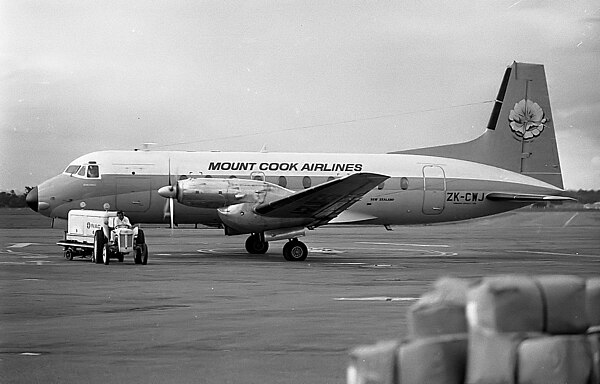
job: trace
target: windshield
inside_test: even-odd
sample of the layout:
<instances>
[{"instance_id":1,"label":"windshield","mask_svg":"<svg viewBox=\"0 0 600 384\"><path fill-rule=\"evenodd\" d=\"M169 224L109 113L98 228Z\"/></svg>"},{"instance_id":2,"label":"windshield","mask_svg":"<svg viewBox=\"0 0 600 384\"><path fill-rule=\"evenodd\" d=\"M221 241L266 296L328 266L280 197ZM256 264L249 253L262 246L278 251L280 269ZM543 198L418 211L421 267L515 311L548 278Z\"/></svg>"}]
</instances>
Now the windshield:
<instances>
[{"instance_id":1,"label":"windshield","mask_svg":"<svg viewBox=\"0 0 600 384\"><path fill-rule=\"evenodd\" d=\"M76 173L80 166L81 165L70 165L65 169L64 173L71 174Z\"/></svg>"}]
</instances>

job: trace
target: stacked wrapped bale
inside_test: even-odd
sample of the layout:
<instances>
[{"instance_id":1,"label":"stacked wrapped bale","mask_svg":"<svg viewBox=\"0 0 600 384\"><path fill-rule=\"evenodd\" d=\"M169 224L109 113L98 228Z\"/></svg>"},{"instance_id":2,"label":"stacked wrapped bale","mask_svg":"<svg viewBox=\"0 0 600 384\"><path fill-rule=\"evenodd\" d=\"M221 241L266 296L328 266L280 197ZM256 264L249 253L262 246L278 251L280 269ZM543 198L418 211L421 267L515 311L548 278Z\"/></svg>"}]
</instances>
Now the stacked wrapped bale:
<instances>
[{"instance_id":1,"label":"stacked wrapped bale","mask_svg":"<svg viewBox=\"0 0 600 384\"><path fill-rule=\"evenodd\" d=\"M400 343L397 341L388 341L386 342L381 342L371 346L366 346L358 347L351 351L350 356L350 363L347 372L347 384L394 384L398 382L397 363L398 350Z\"/></svg>"},{"instance_id":2,"label":"stacked wrapped bale","mask_svg":"<svg viewBox=\"0 0 600 384\"><path fill-rule=\"evenodd\" d=\"M506 383L573 383L590 384L593 376L593 360L591 344L585 334L589 325L586 307L586 283L584 279L572 276L544 276L533 278L522 276L499 276L484 279L480 285L468 292L467 317L469 324L469 342L467 384Z\"/></svg>"},{"instance_id":3,"label":"stacked wrapped bale","mask_svg":"<svg viewBox=\"0 0 600 384\"><path fill-rule=\"evenodd\" d=\"M591 278L586 281L586 310L591 332L600 332L600 277L598 278Z\"/></svg>"},{"instance_id":4,"label":"stacked wrapped bale","mask_svg":"<svg viewBox=\"0 0 600 384\"><path fill-rule=\"evenodd\" d=\"M463 384L466 368L468 339L465 309L468 289L470 285L467 281L456 279L442 279L436 283L433 290L421 297L419 301L410 308L408 316L409 332L409 340L392 344L379 343L371 347L358 347L350 353L351 359L348 371L348 384L381 384L386 383L419 384L425 383L438 384ZM372 367L385 368L385 372L374 373ZM395 361L393 365L388 364L391 360Z\"/></svg>"},{"instance_id":5,"label":"stacked wrapped bale","mask_svg":"<svg viewBox=\"0 0 600 384\"><path fill-rule=\"evenodd\" d=\"M397 341L355 349L351 354L351 361L348 371L348 384L385 383L411 384L415 383L522 384L551 383L600 384L600 277L587 280L572 276L498 276L485 278L476 284L468 281L448 278L438 281L431 292L426 293L408 311L409 336L407 341Z\"/></svg>"}]
</instances>

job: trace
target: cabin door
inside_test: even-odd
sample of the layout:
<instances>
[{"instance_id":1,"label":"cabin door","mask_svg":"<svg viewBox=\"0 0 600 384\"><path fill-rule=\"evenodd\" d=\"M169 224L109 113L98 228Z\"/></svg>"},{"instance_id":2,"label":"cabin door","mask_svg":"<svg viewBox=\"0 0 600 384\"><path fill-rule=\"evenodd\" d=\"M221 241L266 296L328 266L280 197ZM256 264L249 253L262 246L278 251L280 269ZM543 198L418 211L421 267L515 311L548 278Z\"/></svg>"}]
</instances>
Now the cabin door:
<instances>
[{"instance_id":1,"label":"cabin door","mask_svg":"<svg viewBox=\"0 0 600 384\"><path fill-rule=\"evenodd\" d=\"M424 214L431 215L437 215L443 212L445 204L446 186L445 173L442 167L434 165L428 165L423 167L424 189L423 205L422 210Z\"/></svg>"}]
</instances>

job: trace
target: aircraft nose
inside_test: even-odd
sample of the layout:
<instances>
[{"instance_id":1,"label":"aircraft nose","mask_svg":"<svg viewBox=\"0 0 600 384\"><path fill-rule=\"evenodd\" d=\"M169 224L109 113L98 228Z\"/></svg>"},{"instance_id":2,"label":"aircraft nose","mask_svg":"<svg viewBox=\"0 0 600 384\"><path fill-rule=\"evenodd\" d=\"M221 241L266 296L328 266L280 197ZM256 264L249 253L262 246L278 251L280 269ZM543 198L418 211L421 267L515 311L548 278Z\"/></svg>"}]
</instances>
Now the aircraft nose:
<instances>
[{"instance_id":1,"label":"aircraft nose","mask_svg":"<svg viewBox=\"0 0 600 384\"><path fill-rule=\"evenodd\" d=\"M34 211L38 212L38 189L39 188L35 187L34 188L30 190L26 197L26 202L29 207Z\"/></svg>"}]
</instances>

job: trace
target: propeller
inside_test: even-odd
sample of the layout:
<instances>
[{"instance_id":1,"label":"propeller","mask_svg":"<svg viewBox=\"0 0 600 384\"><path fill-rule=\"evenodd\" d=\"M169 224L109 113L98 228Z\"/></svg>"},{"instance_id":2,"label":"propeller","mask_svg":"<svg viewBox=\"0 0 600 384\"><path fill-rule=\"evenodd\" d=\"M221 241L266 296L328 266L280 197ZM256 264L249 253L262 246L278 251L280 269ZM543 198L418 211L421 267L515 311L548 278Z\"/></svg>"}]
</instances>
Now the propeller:
<instances>
[{"instance_id":1,"label":"propeller","mask_svg":"<svg viewBox=\"0 0 600 384\"><path fill-rule=\"evenodd\" d=\"M173 185L171 178L171 162L169 157L168 176L169 179L168 184L169 185L159 188L158 193L161 196L168 199L168 201L165 205L163 213L163 217L167 217L167 207L168 209L168 214L170 218L170 228L173 229L174 227L174 199L177 195L177 184Z\"/></svg>"}]
</instances>

